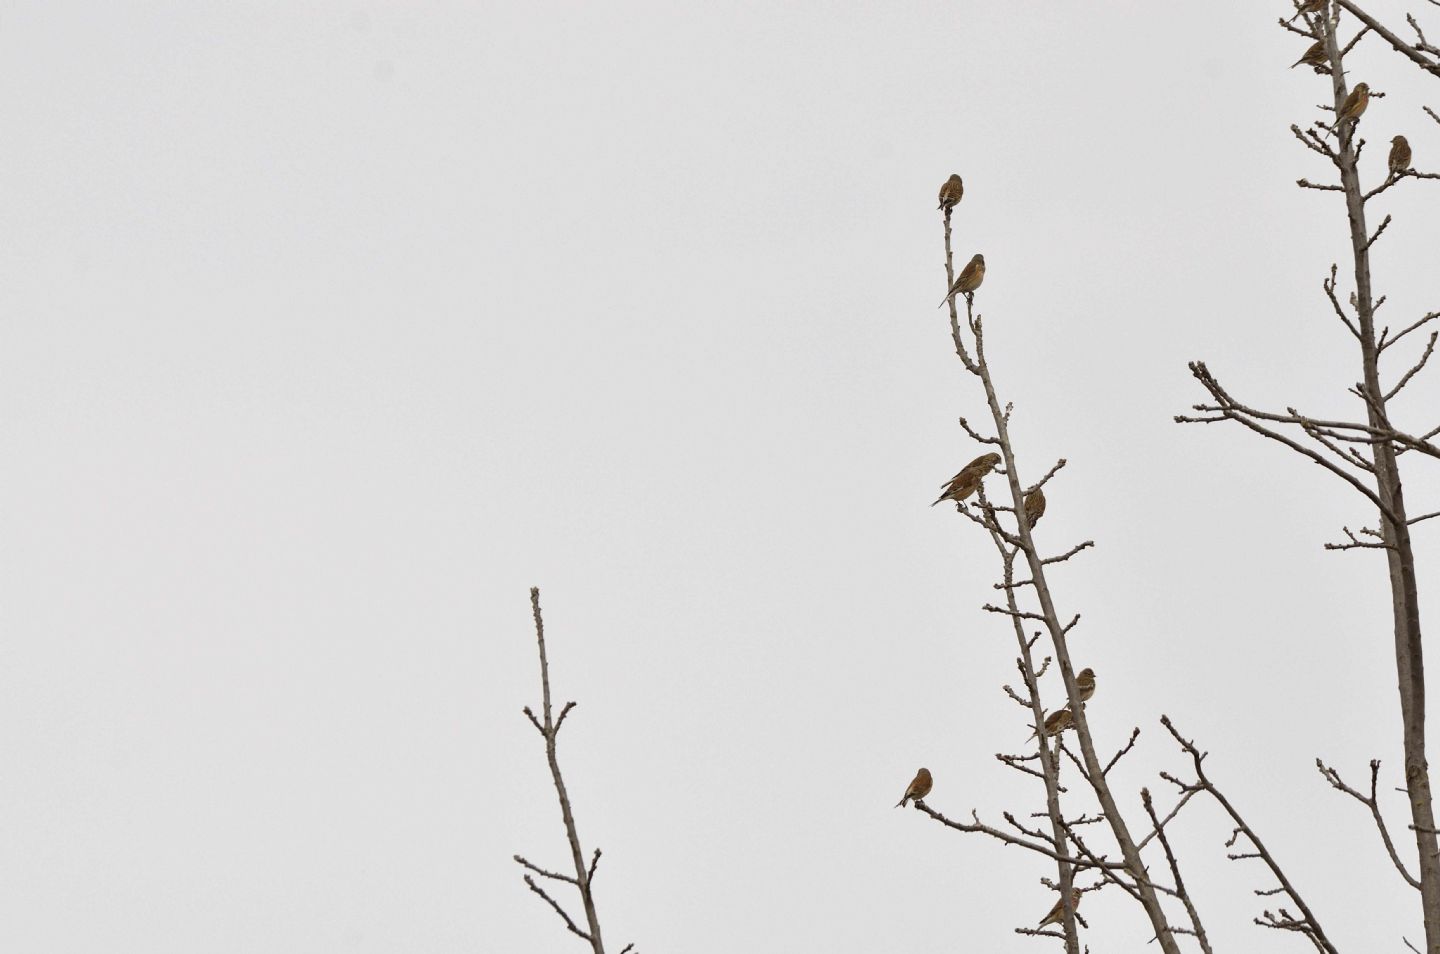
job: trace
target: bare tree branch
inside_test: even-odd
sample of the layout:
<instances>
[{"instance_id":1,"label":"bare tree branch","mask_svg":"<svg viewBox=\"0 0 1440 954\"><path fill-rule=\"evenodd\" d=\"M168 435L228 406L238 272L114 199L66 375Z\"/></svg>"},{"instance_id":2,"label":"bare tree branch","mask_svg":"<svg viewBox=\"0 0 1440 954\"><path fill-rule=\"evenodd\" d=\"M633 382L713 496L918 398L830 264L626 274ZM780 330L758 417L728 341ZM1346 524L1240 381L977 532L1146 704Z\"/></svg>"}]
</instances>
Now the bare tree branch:
<instances>
[{"instance_id":1,"label":"bare tree branch","mask_svg":"<svg viewBox=\"0 0 1440 954\"><path fill-rule=\"evenodd\" d=\"M1388 327L1382 334L1377 347L1377 351L1382 352L1396 343L1410 333L1431 321L1440 318L1440 311L1435 311L1427 314L1403 329L1392 338L1385 340L1388 333Z\"/></svg>"},{"instance_id":2,"label":"bare tree branch","mask_svg":"<svg viewBox=\"0 0 1440 954\"><path fill-rule=\"evenodd\" d=\"M1140 729L1135 727L1126 745L1117 752L1102 770L1102 775L1108 775L1108 773L1122 757L1131 751L1140 734Z\"/></svg>"},{"instance_id":3,"label":"bare tree branch","mask_svg":"<svg viewBox=\"0 0 1440 954\"><path fill-rule=\"evenodd\" d=\"M1137 881L1136 895L1152 925L1164 954L1179 954L1178 944L1168 925L1154 888L1148 884L1144 863L1135 847L1126 824L1101 769L1080 699L1066 641L1068 634L1079 621L1079 614L1062 626L1045 578L1046 568L1035 546L1030 521L1023 504L1029 492L1020 482L1009 432L1010 405L1002 406L994 385L986 355L983 321L973 314L973 299L967 299L967 325L974 338L974 358L962 340L957 310L952 310L951 331L957 352L980 379L1000 445L1019 541L1019 549L1030 571L1031 586L1040 605L1039 617L1048 631L1074 719L1084 765L1083 774L1095 794L1123 858L1125 869ZM985 607L992 612L1006 612L1015 622L1036 617L1033 612ZM1065 464L1062 458L1034 487L1042 486Z\"/></svg>"},{"instance_id":4,"label":"bare tree branch","mask_svg":"<svg viewBox=\"0 0 1440 954\"><path fill-rule=\"evenodd\" d=\"M1366 796L1345 784L1337 771L1325 765L1322 760L1316 758L1316 766L1320 773L1331 786L1359 801L1369 809L1376 824L1384 846L1392 862L1402 877L1409 885L1417 890L1421 889L1421 883L1411 875L1399 857L1388 830L1378 803L1377 790L1378 772L1381 764L1379 760L1370 761L1371 777L1370 796Z\"/></svg>"},{"instance_id":5,"label":"bare tree branch","mask_svg":"<svg viewBox=\"0 0 1440 954\"><path fill-rule=\"evenodd\" d=\"M544 877L572 884L578 884L575 878L541 868L533 864L523 857L517 854L513 856L513 860L525 867Z\"/></svg>"},{"instance_id":6,"label":"bare tree branch","mask_svg":"<svg viewBox=\"0 0 1440 954\"><path fill-rule=\"evenodd\" d=\"M1196 787L1186 787L1181 784L1183 794L1167 816L1159 822L1157 826L1144 838L1137 845L1137 849L1142 849L1153 839L1158 835L1160 829L1169 823L1200 789Z\"/></svg>"},{"instance_id":7,"label":"bare tree branch","mask_svg":"<svg viewBox=\"0 0 1440 954\"><path fill-rule=\"evenodd\" d=\"M1393 549L1392 545L1384 541L1383 536L1377 532L1363 527L1361 532L1369 534L1377 538L1377 542L1360 541L1348 527L1341 527L1349 539L1350 543L1344 544L1325 543L1323 549L1338 551L1354 549Z\"/></svg>"},{"instance_id":8,"label":"bare tree branch","mask_svg":"<svg viewBox=\"0 0 1440 954\"><path fill-rule=\"evenodd\" d=\"M1277 921L1267 910L1264 920L1257 918L1256 923L1268 927L1299 931L1307 936L1326 954L1338 954L1311 911L1263 843L1228 800L1213 784L1204 772L1203 763L1206 753L1201 753L1192 742L1183 738L1166 715L1160 721L1185 752L1191 756L1197 780L1193 786L1209 793L1228 814L1236 827L1230 845L1243 833L1255 851L1234 853L1229 856L1232 860L1257 859L1264 862L1280 886L1279 891L1283 891L1302 912L1303 918L1293 919L1281 909L1282 918ZM1278 893L1273 889L1269 891L1256 891L1257 895ZM1184 788L1184 784L1169 776L1165 776Z\"/></svg>"},{"instance_id":9,"label":"bare tree branch","mask_svg":"<svg viewBox=\"0 0 1440 954\"><path fill-rule=\"evenodd\" d=\"M1124 862L1105 862L1098 864L1093 861L1075 858L1060 853L1051 847L1039 842L1020 838L1005 831L985 824L980 821L976 812L972 810L972 823L968 824L954 821L926 805L923 800L912 802L913 807L945 826L957 831L984 834L1006 843L1018 846L1060 862L1075 866L1077 870L1102 867L1118 870L1125 868Z\"/></svg>"},{"instance_id":10,"label":"bare tree branch","mask_svg":"<svg viewBox=\"0 0 1440 954\"><path fill-rule=\"evenodd\" d=\"M575 873L573 877L542 869L519 855L513 856L516 862L541 876L573 885L578 889L585 914L588 930L583 932L557 902L534 882L528 874L524 876L525 883L560 915L569 930L589 943L594 954L605 954L591 884L601 853L597 848L589 866L585 865L569 796L559 766L556 743L561 724L576 704L568 701L557 718L553 717L548 663L539 589L532 587L530 591L531 605L537 640L542 690L542 718L538 720L528 705L523 711L545 740L547 761L558 798Z\"/></svg>"},{"instance_id":11,"label":"bare tree branch","mask_svg":"<svg viewBox=\"0 0 1440 954\"><path fill-rule=\"evenodd\" d=\"M555 900L536 884L530 876L526 875L523 879L531 891L535 893L548 903L551 907L563 920L570 931L593 945L596 941L590 935L579 929L573 920Z\"/></svg>"},{"instance_id":12,"label":"bare tree branch","mask_svg":"<svg viewBox=\"0 0 1440 954\"><path fill-rule=\"evenodd\" d=\"M1440 65L1420 53L1411 45L1406 43L1350 0L1336 0L1337 4L1349 12L1387 42L1399 53L1421 68L1435 76L1440 77Z\"/></svg>"},{"instance_id":13,"label":"bare tree branch","mask_svg":"<svg viewBox=\"0 0 1440 954\"><path fill-rule=\"evenodd\" d=\"M1432 332L1421 357L1400 379L1395 386L1385 393L1384 400L1388 401L1395 397L1428 362L1434 351L1437 337L1440 337L1440 332Z\"/></svg>"},{"instance_id":14,"label":"bare tree branch","mask_svg":"<svg viewBox=\"0 0 1440 954\"><path fill-rule=\"evenodd\" d=\"M1143 805L1154 826L1154 830L1164 852L1174 880L1176 894L1184 906L1191 922L1194 934L1204 954L1213 954L1196 909L1186 889L1174 854L1164 833L1164 829L1154 809L1152 798L1148 788L1142 788L1141 793Z\"/></svg>"},{"instance_id":15,"label":"bare tree branch","mask_svg":"<svg viewBox=\"0 0 1440 954\"><path fill-rule=\"evenodd\" d=\"M1328 470L1345 481L1379 509L1393 519L1393 514L1382 504L1378 495L1352 475L1321 455L1278 432L1260 425L1257 421L1273 416L1245 406L1233 400L1218 383L1203 362L1189 362L1192 373L1219 402L1214 406L1196 406L1197 410L1219 414L1221 418L1236 421L1253 431L1290 448ZM1174 419L1180 423L1208 423L1214 420L1178 415Z\"/></svg>"}]
</instances>

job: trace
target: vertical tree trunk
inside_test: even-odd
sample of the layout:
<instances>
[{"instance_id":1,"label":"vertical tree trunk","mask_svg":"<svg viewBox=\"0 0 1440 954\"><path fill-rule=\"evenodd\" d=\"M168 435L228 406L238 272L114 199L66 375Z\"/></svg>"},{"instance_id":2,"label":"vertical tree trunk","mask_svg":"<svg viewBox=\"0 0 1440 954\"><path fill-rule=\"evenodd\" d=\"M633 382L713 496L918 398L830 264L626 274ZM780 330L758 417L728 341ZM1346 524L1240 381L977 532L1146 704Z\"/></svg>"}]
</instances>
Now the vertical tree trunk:
<instances>
[{"instance_id":1,"label":"vertical tree trunk","mask_svg":"<svg viewBox=\"0 0 1440 954\"><path fill-rule=\"evenodd\" d=\"M1382 506L1381 520L1392 600L1395 654L1402 721L1406 782L1417 849L1427 953L1440 954L1440 863L1425 748L1425 688L1419 606L1415 574L1415 562L1394 445L1386 440L1373 444L1377 490ZM1346 204L1352 250L1367 419L1372 428L1390 428L1379 372L1379 349L1375 333L1374 300L1369 261L1369 234L1353 139L1360 123L1352 122L1337 130L1339 141L1339 168ZM1337 119L1348 92L1333 20L1326 14L1322 19L1332 72L1332 89Z\"/></svg>"}]
</instances>

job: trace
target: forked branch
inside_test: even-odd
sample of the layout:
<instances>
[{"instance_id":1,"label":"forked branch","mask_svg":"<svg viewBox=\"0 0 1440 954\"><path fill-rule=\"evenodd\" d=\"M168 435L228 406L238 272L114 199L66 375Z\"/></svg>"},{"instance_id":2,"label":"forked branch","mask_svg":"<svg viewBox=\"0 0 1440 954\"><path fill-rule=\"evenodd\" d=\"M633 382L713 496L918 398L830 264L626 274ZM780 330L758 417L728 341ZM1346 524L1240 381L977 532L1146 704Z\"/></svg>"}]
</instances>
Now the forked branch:
<instances>
[{"instance_id":1,"label":"forked branch","mask_svg":"<svg viewBox=\"0 0 1440 954\"><path fill-rule=\"evenodd\" d=\"M605 954L593 894L593 880L601 853L597 848L588 867L585 863L571 804L558 761L556 742L561 725L576 704L568 701L557 716L553 716L546 643L538 588L531 588L530 593L533 618L536 632L542 689L542 715L538 719L529 706L522 711L545 740L546 756L558 798L574 869L574 876L541 868L519 855L514 855L514 861L529 871L547 879L574 886L578 891L585 915L586 929L580 928L570 914L527 873L523 879L528 888L546 902L562 920L569 931L585 940L595 954Z\"/></svg>"},{"instance_id":2,"label":"forked branch","mask_svg":"<svg viewBox=\"0 0 1440 954\"><path fill-rule=\"evenodd\" d=\"M1412 887L1418 890L1422 887L1420 881L1411 875L1400 858L1390 835L1378 802L1377 790L1380 761L1375 759L1370 762L1371 777L1370 794L1366 796L1346 784L1336 770L1324 764L1322 760L1316 758L1316 765L1319 772L1331 786L1355 799L1368 808L1377 826L1383 844L1393 864L1403 879Z\"/></svg>"},{"instance_id":3,"label":"forked branch","mask_svg":"<svg viewBox=\"0 0 1440 954\"><path fill-rule=\"evenodd\" d=\"M1310 939L1317 949L1328 954L1338 954L1314 915L1267 848L1230 802L1205 774L1203 763L1206 754L1199 751L1193 742L1182 737L1167 716L1162 716L1161 723L1192 760L1196 781L1188 784L1167 774L1163 776L1183 791L1202 790L1217 801L1230 817L1235 827L1226 848L1233 848L1242 834L1254 850L1233 852L1227 856L1232 860L1258 859L1265 864L1278 884L1278 888L1254 890L1261 897L1284 893L1302 914L1297 918L1282 907L1275 912L1267 910L1253 921L1262 926L1301 933Z\"/></svg>"}]
</instances>

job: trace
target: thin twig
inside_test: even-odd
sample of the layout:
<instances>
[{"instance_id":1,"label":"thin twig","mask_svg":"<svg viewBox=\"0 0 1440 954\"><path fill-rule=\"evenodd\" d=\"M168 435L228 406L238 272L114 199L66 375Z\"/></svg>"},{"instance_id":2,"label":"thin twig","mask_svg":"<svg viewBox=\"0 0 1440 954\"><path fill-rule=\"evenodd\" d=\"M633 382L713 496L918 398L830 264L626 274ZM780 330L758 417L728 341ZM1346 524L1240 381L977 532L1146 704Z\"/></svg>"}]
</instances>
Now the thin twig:
<instances>
[{"instance_id":1,"label":"thin twig","mask_svg":"<svg viewBox=\"0 0 1440 954\"><path fill-rule=\"evenodd\" d=\"M562 919L570 931L593 945L595 940L588 934L581 930L559 904L534 882L535 881L527 874L523 879L529 888L547 902Z\"/></svg>"},{"instance_id":2,"label":"thin twig","mask_svg":"<svg viewBox=\"0 0 1440 954\"><path fill-rule=\"evenodd\" d=\"M1119 760L1132 749L1140 734L1140 727L1135 727L1126 745L1117 752L1102 770L1102 774L1107 775Z\"/></svg>"},{"instance_id":3,"label":"thin twig","mask_svg":"<svg viewBox=\"0 0 1440 954\"><path fill-rule=\"evenodd\" d=\"M1024 839L980 822L977 813L972 810L972 823L968 824L954 821L926 805L922 799L912 803L913 807L947 827L962 832L984 834L1006 843L1022 847L1052 859L1076 866L1077 868L1102 867L1118 870L1125 868L1124 862L1108 862L1100 864L1062 854L1047 845Z\"/></svg>"},{"instance_id":4,"label":"thin twig","mask_svg":"<svg viewBox=\"0 0 1440 954\"><path fill-rule=\"evenodd\" d=\"M1204 954L1213 954L1196 909L1186 889L1174 854L1155 811L1151 795L1148 788L1142 788L1141 793L1143 806L1155 827L1154 829L1164 852L1174 880L1176 894L1184 906L1193 928L1193 932Z\"/></svg>"},{"instance_id":5,"label":"thin twig","mask_svg":"<svg viewBox=\"0 0 1440 954\"><path fill-rule=\"evenodd\" d=\"M1440 317L1440 311L1433 311L1423 316L1403 329L1392 338L1387 339L1388 328L1384 329L1377 345L1377 351L1382 352L1396 343L1404 337L1427 323Z\"/></svg>"},{"instance_id":6,"label":"thin twig","mask_svg":"<svg viewBox=\"0 0 1440 954\"><path fill-rule=\"evenodd\" d=\"M514 855L513 860L525 867L547 878L564 882L574 885L578 883L574 877L546 870L535 865L520 855Z\"/></svg>"}]
</instances>

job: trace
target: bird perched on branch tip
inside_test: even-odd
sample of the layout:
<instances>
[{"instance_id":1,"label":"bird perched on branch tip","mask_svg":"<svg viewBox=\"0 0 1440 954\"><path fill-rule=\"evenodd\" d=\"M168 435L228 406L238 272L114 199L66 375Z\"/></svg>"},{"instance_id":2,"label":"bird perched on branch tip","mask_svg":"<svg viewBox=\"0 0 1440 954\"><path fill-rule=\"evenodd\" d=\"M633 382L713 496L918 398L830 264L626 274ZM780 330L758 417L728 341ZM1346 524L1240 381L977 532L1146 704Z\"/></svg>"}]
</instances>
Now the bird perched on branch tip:
<instances>
[{"instance_id":1,"label":"bird perched on branch tip","mask_svg":"<svg viewBox=\"0 0 1440 954\"><path fill-rule=\"evenodd\" d=\"M978 289L984 278L986 266L983 254L976 253L972 258L963 268L940 304L941 308L958 293L964 293L968 295Z\"/></svg>"},{"instance_id":2,"label":"bird perched on branch tip","mask_svg":"<svg viewBox=\"0 0 1440 954\"><path fill-rule=\"evenodd\" d=\"M1405 136L1399 135L1392 138L1392 146L1388 158L1388 166L1391 177L1396 177L1410 169L1413 157L1412 150Z\"/></svg>"},{"instance_id":3,"label":"bird perched on branch tip","mask_svg":"<svg viewBox=\"0 0 1440 954\"><path fill-rule=\"evenodd\" d=\"M910 800L918 801L922 799L931 791L933 784L933 778L928 769L921 767L907 788L902 799L895 807L905 806Z\"/></svg>"},{"instance_id":4,"label":"bird perched on branch tip","mask_svg":"<svg viewBox=\"0 0 1440 954\"><path fill-rule=\"evenodd\" d=\"M960 202L963 197L964 189L961 177L957 174L952 174L940 188L938 196L939 204L937 208L948 213Z\"/></svg>"}]
</instances>

